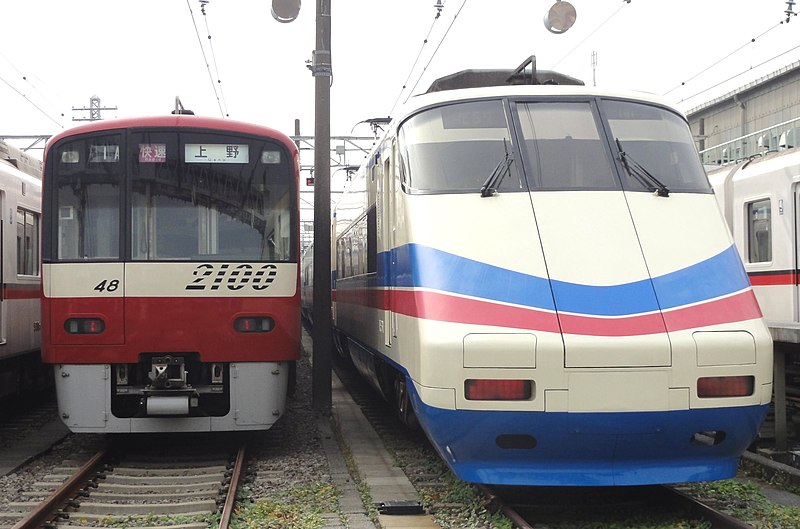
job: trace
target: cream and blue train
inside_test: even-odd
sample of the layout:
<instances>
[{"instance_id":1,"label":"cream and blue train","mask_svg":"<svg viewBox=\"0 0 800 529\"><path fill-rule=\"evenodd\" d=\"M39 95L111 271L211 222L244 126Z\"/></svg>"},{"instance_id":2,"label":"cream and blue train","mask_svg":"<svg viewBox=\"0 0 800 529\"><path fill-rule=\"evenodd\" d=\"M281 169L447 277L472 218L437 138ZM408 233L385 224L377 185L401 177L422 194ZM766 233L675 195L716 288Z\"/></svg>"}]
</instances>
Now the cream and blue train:
<instances>
[{"instance_id":1,"label":"cream and blue train","mask_svg":"<svg viewBox=\"0 0 800 529\"><path fill-rule=\"evenodd\" d=\"M515 72L469 70L435 82L428 92L412 99L374 149L335 209L332 259L334 332L337 344L410 422L417 420L440 454L460 478L476 483L522 485L632 485L722 479L735 475L739 456L757 436L772 394L772 341L698 155L684 117L664 101L649 95L596 90L563 75L519 69Z\"/></svg>"}]
</instances>

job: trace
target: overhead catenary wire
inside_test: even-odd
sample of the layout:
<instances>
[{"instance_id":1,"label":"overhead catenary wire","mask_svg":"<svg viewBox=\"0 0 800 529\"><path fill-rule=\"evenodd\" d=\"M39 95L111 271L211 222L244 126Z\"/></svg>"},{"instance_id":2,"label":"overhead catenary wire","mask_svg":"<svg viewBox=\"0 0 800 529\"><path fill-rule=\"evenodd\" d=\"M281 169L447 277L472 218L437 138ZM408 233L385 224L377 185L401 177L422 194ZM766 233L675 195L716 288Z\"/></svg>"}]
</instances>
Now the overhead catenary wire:
<instances>
[{"instance_id":1,"label":"overhead catenary wire","mask_svg":"<svg viewBox=\"0 0 800 529\"><path fill-rule=\"evenodd\" d=\"M42 100L48 104L53 109L57 111L59 105L55 104L47 95L42 92L36 84L31 80L31 76L24 73L4 54L0 50L0 56L6 61L22 80L34 90ZM56 92L55 95L59 98L63 96ZM64 118L64 113L61 111L61 117ZM35 78L42 82L38 77L34 75Z\"/></svg>"},{"instance_id":2,"label":"overhead catenary wire","mask_svg":"<svg viewBox=\"0 0 800 529\"><path fill-rule=\"evenodd\" d=\"M200 33L195 20L194 13L191 7L190 0L187 0L187 5L192 21L201 51L212 87L219 109L221 116L225 117L220 98L217 92L216 86L214 82L212 73L200 35Z\"/></svg>"},{"instance_id":3,"label":"overhead catenary wire","mask_svg":"<svg viewBox=\"0 0 800 529\"><path fill-rule=\"evenodd\" d=\"M409 81L429 40L431 34L437 22L440 18L442 9L444 7L445 1L441 1L436 4L437 12L420 49L414 61L403 85L388 115L391 116L398 104L403 93L407 87Z\"/></svg>"},{"instance_id":4,"label":"overhead catenary wire","mask_svg":"<svg viewBox=\"0 0 800 529\"><path fill-rule=\"evenodd\" d=\"M215 53L207 16L205 9L208 0L201 0L201 11L205 20L207 36L213 64L217 85L219 88L219 95L218 97L221 101L222 108L224 108L224 117L229 117L221 80L219 73L218 62Z\"/></svg>"},{"instance_id":5,"label":"overhead catenary wire","mask_svg":"<svg viewBox=\"0 0 800 529\"><path fill-rule=\"evenodd\" d=\"M680 103L698 96L708 91L718 87L740 76L745 74L754 69L765 65L766 64L795 50L800 49L800 45L797 45L766 60L758 64L740 72L726 79L704 89L690 96L684 98L679 101Z\"/></svg>"},{"instance_id":6,"label":"overhead catenary wire","mask_svg":"<svg viewBox=\"0 0 800 529\"><path fill-rule=\"evenodd\" d=\"M623 4L606 19L593 30L582 40L566 54L559 59L556 63L552 65L552 68L555 68L568 57L586 42L590 38L613 18L627 5L631 3L631 0L623 0Z\"/></svg>"},{"instance_id":7,"label":"overhead catenary wire","mask_svg":"<svg viewBox=\"0 0 800 529\"><path fill-rule=\"evenodd\" d=\"M463 0L462 4L454 16L445 32L416 81L412 88L410 89L404 102L407 102L413 92L416 88L425 73L438 52L460 14L464 8L468 0Z\"/></svg>"},{"instance_id":8,"label":"overhead catenary wire","mask_svg":"<svg viewBox=\"0 0 800 529\"><path fill-rule=\"evenodd\" d=\"M766 35L776 28L785 23L786 22L782 20L756 37L751 38L751 39L723 57L713 62L708 66L666 92L662 94L663 96L667 95L703 74L717 66L721 63L756 41L757 40Z\"/></svg>"},{"instance_id":9,"label":"overhead catenary wire","mask_svg":"<svg viewBox=\"0 0 800 529\"><path fill-rule=\"evenodd\" d=\"M2 77L0 77L0 80L29 103L41 113L61 128L63 129L64 125L54 118L38 105L35 103L23 93Z\"/></svg>"}]
</instances>

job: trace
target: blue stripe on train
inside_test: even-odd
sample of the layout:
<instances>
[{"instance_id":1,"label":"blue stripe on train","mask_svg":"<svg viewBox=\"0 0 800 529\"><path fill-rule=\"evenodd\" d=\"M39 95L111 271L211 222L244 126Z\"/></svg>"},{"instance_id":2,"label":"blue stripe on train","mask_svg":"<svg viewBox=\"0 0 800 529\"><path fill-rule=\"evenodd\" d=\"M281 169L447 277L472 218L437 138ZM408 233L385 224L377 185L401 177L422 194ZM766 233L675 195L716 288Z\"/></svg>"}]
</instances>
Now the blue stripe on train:
<instances>
[{"instance_id":1,"label":"blue stripe on train","mask_svg":"<svg viewBox=\"0 0 800 529\"><path fill-rule=\"evenodd\" d=\"M444 292L547 310L555 310L554 292L559 311L578 314L605 316L623 316L665 310L735 293L750 285L734 245L710 258L688 267L656 278L609 286L597 286L565 282L516 272L418 244L409 244L394 249L392 255L385 251L379 258L375 287L427 288ZM389 260L393 258L396 265L394 273L389 275Z\"/></svg>"}]
</instances>

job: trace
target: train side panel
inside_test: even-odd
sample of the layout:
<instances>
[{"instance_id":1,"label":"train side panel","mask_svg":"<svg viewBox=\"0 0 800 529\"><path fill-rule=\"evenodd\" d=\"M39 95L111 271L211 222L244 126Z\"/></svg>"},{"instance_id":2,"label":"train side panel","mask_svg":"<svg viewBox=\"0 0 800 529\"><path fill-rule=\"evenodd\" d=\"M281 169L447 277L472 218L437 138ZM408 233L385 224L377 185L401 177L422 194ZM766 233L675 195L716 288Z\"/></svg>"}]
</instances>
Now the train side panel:
<instances>
[{"instance_id":1,"label":"train side panel","mask_svg":"<svg viewBox=\"0 0 800 529\"><path fill-rule=\"evenodd\" d=\"M800 203L797 186L800 181L800 153L791 150L778 153L769 154L761 160L757 158L741 164L723 167L710 172L709 177L714 187L721 211L723 211L759 303L770 326L776 328L791 326L800 321L795 263L797 262L796 220Z\"/></svg>"},{"instance_id":2,"label":"train side panel","mask_svg":"<svg viewBox=\"0 0 800 529\"><path fill-rule=\"evenodd\" d=\"M0 396L49 386L43 379L52 371L41 365L40 355L41 335L40 292L41 284L39 253L41 206L41 163L0 141L0 154L11 157L13 162L0 156L0 222L2 226L0 248L2 263L0 267L2 288L0 296Z\"/></svg>"}]
</instances>

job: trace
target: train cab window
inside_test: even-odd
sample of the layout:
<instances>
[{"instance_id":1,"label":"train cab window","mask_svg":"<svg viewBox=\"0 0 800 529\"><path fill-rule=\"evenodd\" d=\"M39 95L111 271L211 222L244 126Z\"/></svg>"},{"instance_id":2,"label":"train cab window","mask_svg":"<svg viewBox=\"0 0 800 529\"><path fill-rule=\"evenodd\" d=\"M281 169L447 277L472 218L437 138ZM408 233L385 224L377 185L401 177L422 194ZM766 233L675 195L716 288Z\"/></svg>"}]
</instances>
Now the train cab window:
<instances>
[{"instance_id":1,"label":"train cab window","mask_svg":"<svg viewBox=\"0 0 800 529\"><path fill-rule=\"evenodd\" d=\"M651 174L671 192L711 193L712 191L703 167L688 125L683 118L669 110L651 105L626 101L605 100L601 101L601 112L608 122L612 142L618 142L627 155ZM623 186L625 190L640 191L648 191L652 190L633 175L623 171Z\"/></svg>"},{"instance_id":2,"label":"train cab window","mask_svg":"<svg viewBox=\"0 0 800 529\"><path fill-rule=\"evenodd\" d=\"M596 190L617 189L618 185L609 154L598 128L591 106L586 102L534 102L517 104L516 110L524 140L523 149L527 169L532 177L532 188L542 190Z\"/></svg>"},{"instance_id":3,"label":"train cab window","mask_svg":"<svg viewBox=\"0 0 800 529\"><path fill-rule=\"evenodd\" d=\"M35 276L39 275L39 215L33 212L18 207L16 216L17 230L17 274L22 275Z\"/></svg>"},{"instance_id":4,"label":"train cab window","mask_svg":"<svg viewBox=\"0 0 800 529\"><path fill-rule=\"evenodd\" d=\"M57 189L57 258L64 260L119 259L120 195L123 165L120 161L120 135L107 136L89 137L58 146L54 170Z\"/></svg>"},{"instance_id":5,"label":"train cab window","mask_svg":"<svg viewBox=\"0 0 800 529\"><path fill-rule=\"evenodd\" d=\"M764 199L747 204L748 220L747 228L748 232L748 261L751 263L768 262L772 260L772 246L770 224L771 226L771 207L769 199Z\"/></svg>"},{"instance_id":6,"label":"train cab window","mask_svg":"<svg viewBox=\"0 0 800 529\"><path fill-rule=\"evenodd\" d=\"M502 101L493 100L453 104L427 110L412 117L401 126L398 133L400 146L401 164L405 184L411 193L444 193L478 191L500 162L509 156L513 157L511 136ZM501 183L501 191L522 191L523 187L516 166L512 162L509 173Z\"/></svg>"},{"instance_id":7,"label":"train cab window","mask_svg":"<svg viewBox=\"0 0 800 529\"><path fill-rule=\"evenodd\" d=\"M284 156L279 145L218 134L165 132L131 133L129 143L132 171L131 251L133 260L173 260L286 261L296 259L291 226L293 222L292 168L288 156Z\"/></svg>"}]
</instances>

